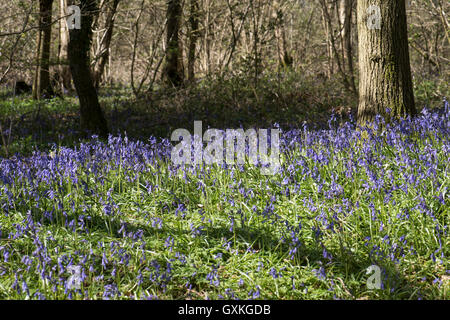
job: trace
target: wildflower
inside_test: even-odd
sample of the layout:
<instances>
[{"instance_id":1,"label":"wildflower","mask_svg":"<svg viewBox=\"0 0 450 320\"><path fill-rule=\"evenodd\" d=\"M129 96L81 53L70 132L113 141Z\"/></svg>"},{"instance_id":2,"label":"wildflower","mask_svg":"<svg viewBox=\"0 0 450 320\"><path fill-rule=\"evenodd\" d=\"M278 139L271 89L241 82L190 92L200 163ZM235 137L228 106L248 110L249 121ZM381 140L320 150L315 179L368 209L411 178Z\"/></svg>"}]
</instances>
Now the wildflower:
<instances>
[{"instance_id":1,"label":"wildflower","mask_svg":"<svg viewBox=\"0 0 450 320\"><path fill-rule=\"evenodd\" d=\"M326 279L326 275L325 270L323 267L320 267L319 270L315 269L313 269L313 272L315 272L317 277L318 277L318 279L324 280Z\"/></svg>"},{"instance_id":2,"label":"wildflower","mask_svg":"<svg viewBox=\"0 0 450 320\"><path fill-rule=\"evenodd\" d=\"M103 299L108 300L117 296L120 295L119 291L116 285L114 284L108 284L104 286L103 295Z\"/></svg>"},{"instance_id":3,"label":"wildflower","mask_svg":"<svg viewBox=\"0 0 450 320\"><path fill-rule=\"evenodd\" d=\"M255 289L257 290L251 290L248 294L250 297L254 299L258 299L260 296L260 287L257 285Z\"/></svg>"},{"instance_id":4,"label":"wildflower","mask_svg":"<svg viewBox=\"0 0 450 320\"><path fill-rule=\"evenodd\" d=\"M275 268L272 267L269 272L269 273L274 279L278 278L278 273L277 273Z\"/></svg>"}]
</instances>

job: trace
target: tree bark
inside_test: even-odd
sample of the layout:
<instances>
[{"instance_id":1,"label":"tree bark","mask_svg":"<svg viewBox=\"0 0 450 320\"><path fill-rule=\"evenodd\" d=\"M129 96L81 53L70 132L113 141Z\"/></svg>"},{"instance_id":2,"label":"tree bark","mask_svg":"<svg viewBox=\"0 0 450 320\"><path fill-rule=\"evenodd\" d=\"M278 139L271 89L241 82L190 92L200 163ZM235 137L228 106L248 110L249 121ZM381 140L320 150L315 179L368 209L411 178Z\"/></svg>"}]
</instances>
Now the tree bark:
<instances>
[{"instance_id":1,"label":"tree bark","mask_svg":"<svg viewBox=\"0 0 450 320\"><path fill-rule=\"evenodd\" d=\"M102 137L106 137L108 133L107 123L102 110L100 106L96 90L93 81L90 68L90 45L92 37L92 22L97 10L97 4L95 0L80 0L81 16L81 29L73 29L69 30L70 39L68 49L69 62L73 80L78 96L80 104L81 128L91 134L97 134Z\"/></svg>"},{"instance_id":2,"label":"tree bark","mask_svg":"<svg viewBox=\"0 0 450 320\"><path fill-rule=\"evenodd\" d=\"M166 61L163 76L165 77L168 84L177 87L181 86L184 80L184 76L182 54L182 49L181 42L179 38L180 25L181 23L182 7L181 0L167 0L167 24L166 47Z\"/></svg>"},{"instance_id":3,"label":"tree bark","mask_svg":"<svg viewBox=\"0 0 450 320\"><path fill-rule=\"evenodd\" d=\"M405 0L358 0L357 8L359 44L359 66L360 70L359 93L358 122L363 125L369 121L373 121L376 115L383 115L387 120L391 117L397 118L416 113L414 102L408 44ZM380 15L377 20L376 10L370 12L369 5L378 6ZM390 115L385 111L390 108Z\"/></svg>"},{"instance_id":4,"label":"tree bark","mask_svg":"<svg viewBox=\"0 0 450 320\"><path fill-rule=\"evenodd\" d=\"M51 36L52 14L52 10L53 0L39 0L39 24L36 57L36 67L33 88L33 99L39 99L43 97L48 98L54 94L50 81L50 74L49 70L50 66L50 56Z\"/></svg>"}]
</instances>

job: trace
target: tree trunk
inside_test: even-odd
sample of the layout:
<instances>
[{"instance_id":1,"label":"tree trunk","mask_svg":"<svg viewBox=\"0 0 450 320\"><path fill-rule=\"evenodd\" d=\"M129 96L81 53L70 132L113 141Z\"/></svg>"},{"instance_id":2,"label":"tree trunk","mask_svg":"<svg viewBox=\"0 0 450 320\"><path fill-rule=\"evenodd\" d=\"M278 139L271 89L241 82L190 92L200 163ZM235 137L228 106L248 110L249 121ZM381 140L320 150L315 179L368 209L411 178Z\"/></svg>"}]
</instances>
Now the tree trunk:
<instances>
[{"instance_id":1,"label":"tree trunk","mask_svg":"<svg viewBox=\"0 0 450 320\"><path fill-rule=\"evenodd\" d=\"M59 23L59 49L58 47L59 78L61 85L62 92L64 92L64 89L71 91L72 89L70 68L68 62L68 52L69 32L67 26L66 19L61 19ZM67 0L59 0L60 17L63 17L67 15L66 11L67 5Z\"/></svg>"},{"instance_id":2,"label":"tree trunk","mask_svg":"<svg viewBox=\"0 0 450 320\"><path fill-rule=\"evenodd\" d=\"M182 10L181 0L167 0L167 26L166 49L166 61L163 75L168 83L168 84L177 87L181 86L184 80L184 76L182 56L182 51L181 42L179 38Z\"/></svg>"},{"instance_id":3,"label":"tree trunk","mask_svg":"<svg viewBox=\"0 0 450 320\"><path fill-rule=\"evenodd\" d=\"M189 19L190 27L189 41L188 64L188 78L189 82L193 81L195 77L195 61L196 47L197 41L200 35L199 32L199 5L198 0L190 0L190 15Z\"/></svg>"},{"instance_id":4,"label":"tree trunk","mask_svg":"<svg viewBox=\"0 0 450 320\"><path fill-rule=\"evenodd\" d=\"M339 55L338 48L337 49L336 39L334 35L334 30L332 22L332 15L333 9L337 9L336 2L329 3L325 0L321 0L322 9L324 22L326 26L329 49L329 60L330 64L329 73L329 77L330 79L334 72L334 62L336 62L337 69L342 78L344 85L345 89L352 93L353 93L348 77L344 69L345 64L343 60L343 56Z\"/></svg>"},{"instance_id":5,"label":"tree trunk","mask_svg":"<svg viewBox=\"0 0 450 320\"><path fill-rule=\"evenodd\" d=\"M39 99L44 96L48 98L54 94L50 81L50 71L49 73L50 62L51 29L52 21L52 8L53 0L39 0L39 24L36 57L36 68L33 87L33 99Z\"/></svg>"},{"instance_id":6,"label":"tree trunk","mask_svg":"<svg viewBox=\"0 0 450 320\"><path fill-rule=\"evenodd\" d=\"M334 38L333 32L330 13L332 10L333 4L329 4L326 0L318 0L321 6L322 14L322 22L326 37L327 51L328 64L327 77L330 79L334 73L334 63L333 36Z\"/></svg>"},{"instance_id":7,"label":"tree trunk","mask_svg":"<svg viewBox=\"0 0 450 320\"><path fill-rule=\"evenodd\" d=\"M354 0L340 0L339 13L340 19L341 33L341 38L343 58L344 63L343 64L343 68L348 75L350 79L349 79L351 90L356 93L355 79L354 74L352 42L352 11Z\"/></svg>"},{"instance_id":8,"label":"tree trunk","mask_svg":"<svg viewBox=\"0 0 450 320\"><path fill-rule=\"evenodd\" d=\"M107 11L106 20L104 29L106 30L101 40L99 45L99 49L97 55L97 61L94 67L93 76L95 87L98 88L102 77L104 72L105 66L109 58L110 52L110 47L113 31L116 13L120 0L112 0L108 2L109 7Z\"/></svg>"},{"instance_id":9,"label":"tree trunk","mask_svg":"<svg viewBox=\"0 0 450 320\"><path fill-rule=\"evenodd\" d=\"M97 134L102 137L106 137L108 132L107 124L98 99L97 93L95 88L90 70L90 45L92 37L92 24L97 8L97 4L95 0L81 0L80 9L81 7L81 29L71 29L69 32L70 37L68 49L69 62L73 80L78 96L80 104L81 129L93 134Z\"/></svg>"},{"instance_id":10,"label":"tree trunk","mask_svg":"<svg viewBox=\"0 0 450 320\"><path fill-rule=\"evenodd\" d=\"M274 1L273 5L274 11L272 16L274 20L274 28L275 36L277 43L278 56L279 64L281 68L288 68L288 69L292 66L293 60L292 56L289 53L287 47L285 25L283 12L278 1Z\"/></svg>"},{"instance_id":11,"label":"tree trunk","mask_svg":"<svg viewBox=\"0 0 450 320\"><path fill-rule=\"evenodd\" d=\"M358 0L357 8L359 43L359 66L360 70L358 120L361 125L372 120L378 114L387 118L392 117L397 118L416 113L414 102L408 44L405 0ZM386 114L386 109L390 109L390 115Z\"/></svg>"}]
</instances>

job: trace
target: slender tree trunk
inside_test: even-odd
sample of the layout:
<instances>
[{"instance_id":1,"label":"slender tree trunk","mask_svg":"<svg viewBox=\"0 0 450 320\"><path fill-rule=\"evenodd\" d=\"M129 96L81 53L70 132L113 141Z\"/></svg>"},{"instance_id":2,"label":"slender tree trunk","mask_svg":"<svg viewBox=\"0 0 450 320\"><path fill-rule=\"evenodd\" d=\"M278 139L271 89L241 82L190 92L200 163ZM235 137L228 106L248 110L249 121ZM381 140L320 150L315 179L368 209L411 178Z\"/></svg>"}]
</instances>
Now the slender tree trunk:
<instances>
[{"instance_id":1,"label":"slender tree trunk","mask_svg":"<svg viewBox=\"0 0 450 320\"><path fill-rule=\"evenodd\" d=\"M344 63L343 64L343 68L346 73L350 79L349 79L351 90L356 93L356 89L355 82L353 61L352 38L352 11L353 5L355 0L340 0L339 12L341 28L341 38L343 58Z\"/></svg>"},{"instance_id":2,"label":"slender tree trunk","mask_svg":"<svg viewBox=\"0 0 450 320\"><path fill-rule=\"evenodd\" d=\"M358 18L359 50L359 64L360 72L359 95L358 122L363 124L374 119L377 114L387 117L402 117L408 114L416 114L415 109L409 57L405 0L358 0L357 12ZM391 112L389 116L385 111L388 107Z\"/></svg>"},{"instance_id":3,"label":"slender tree trunk","mask_svg":"<svg viewBox=\"0 0 450 320\"><path fill-rule=\"evenodd\" d=\"M97 4L95 0L81 0L80 6L81 10L81 29L71 29L69 32L70 37L68 49L69 62L74 84L77 92L80 104L81 128L86 131L100 135L102 137L106 137L108 132L107 123L99 103L97 93L93 81L90 68L90 45L92 37L92 22L97 10Z\"/></svg>"},{"instance_id":4,"label":"slender tree trunk","mask_svg":"<svg viewBox=\"0 0 450 320\"><path fill-rule=\"evenodd\" d=\"M42 97L49 97L54 95L54 93L50 81L50 74L49 70L50 64L51 29L52 19L52 8L53 0L39 0L39 23L36 58L37 61L33 89L33 99L39 99Z\"/></svg>"},{"instance_id":5,"label":"slender tree trunk","mask_svg":"<svg viewBox=\"0 0 450 320\"><path fill-rule=\"evenodd\" d=\"M70 68L68 62L68 52L69 32L67 26L66 19L61 19L59 22L59 49L58 47L59 78L61 85L62 93L64 90L72 90L71 77ZM63 17L67 15L66 11L67 5L67 0L59 0L60 17Z\"/></svg>"},{"instance_id":6,"label":"slender tree trunk","mask_svg":"<svg viewBox=\"0 0 450 320\"><path fill-rule=\"evenodd\" d=\"M190 0L190 15L189 19L190 27L189 41L188 64L188 78L189 82L193 81L195 77L195 63L196 47L197 41L200 35L199 32L199 5L198 0Z\"/></svg>"},{"instance_id":7,"label":"slender tree trunk","mask_svg":"<svg viewBox=\"0 0 450 320\"><path fill-rule=\"evenodd\" d=\"M94 66L93 76L95 87L98 88L102 77L104 72L105 66L109 58L110 52L110 46L113 33L115 18L117 10L120 0L112 0L107 3L109 6L107 12L105 27L106 30L100 42L97 62Z\"/></svg>"},{"instance_id":8,"label":"slender tree trunk","mask_svg":"<svg viewBox=\"0 0 450 320\"><path fill-rule=\"evenodd\" d=\"M204 4L206 13L205 11L204 32L203 36L204 40L204 60L203 58L204 71L208 77L209 75L210 77L212 68L211 63L211 45L212 41L211 36L211 0L205 0Z\"/></svg>"},{"instance_id":9,"label":"slender tree trunk","mask_svg":"<svg viewBox=\"0 0 450 320\"><path fill-rule=\"evenodd\" d=\"M256 87L258 83L258 79L260 72L260 51L259 46L260 42L259 29L259 24L258 26L260 12L259 3L255 5L255 0L250 0L251 9L252 17L252 25L253 47L253 78L254 86Z\"/></svg>"},{"instance_id":10,"label":"slender tree trunk","mask_svg":"<svg viewBox=\"0 0 450 320\"><path fill-rule=\"evenodd\" d=\"M331 18L329 14L332 10L332 6L325 0L318 0L321 6L322 12L322 17L323 27L325 31L327 48L328 64L327 77L330 79L334 73L334 62L333 37L334 37L333 32L331 25L332 25L330 20Z\"/></svg>"},{"instance_id":11,"label":"slender tree trunk","mask_svg":"<svg viewBox=\"0 0 450 320\"><path fill-rule=\"evenodd\" d=\"M181 42L179 38L180 25L181 23L182 7L181 0L167 0L167 26L166 49L166 62L163 74L170 85L177 87L182 85L184 80L184 76L182 56L182 51Z\"/></svg>"},{"instance_id":12,"label":"slender tree trunk","mask_svg":"<svg viewBox=\"0 0 450 320\"><path fill-rule=\"evenodd\" d=\"M331 8L326 0L321 0L322 10L323 10L324 22L325 23L329 41L329 53L332 57L328 59L331 62L329 72L329 78L334 72L334 62L336 62L337 69L342 78L346 90L347 90L351 93L353 92L347 75L344 68L343 56L339 54L339 52L334 34L331 14L332 14L334 7L336 10L336 2L331 3Z\"/></svg>"},{"instance_id":13,"label":"slender tree trunk","mask_svg":"<svg viewBox=\"0 0 450 320\"><path fill-rule=\"evenodd\" d=\"M275 35L277 42L279 64L281 68L289 68L292 66L293 60L292 56L289 53L287 47L285 24L283 12L280 6L279 1L274 1L273 6L274 7L273 18L275 21L274 27Z\"/></svg>"}]
</instances>

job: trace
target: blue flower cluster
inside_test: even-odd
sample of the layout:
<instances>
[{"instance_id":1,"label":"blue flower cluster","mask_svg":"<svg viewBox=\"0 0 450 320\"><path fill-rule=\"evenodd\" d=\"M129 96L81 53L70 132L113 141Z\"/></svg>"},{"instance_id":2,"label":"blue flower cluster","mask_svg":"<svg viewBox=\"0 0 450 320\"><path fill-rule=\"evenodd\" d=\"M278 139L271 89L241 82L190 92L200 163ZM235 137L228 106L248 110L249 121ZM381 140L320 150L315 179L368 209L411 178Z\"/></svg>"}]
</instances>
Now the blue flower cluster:
<instances>
[{"instance_id":1,"label":"blue flower cluster","mask_svg":"<svg viewBox=\"0 0 450 320\"><path fill-rule=\"evenodd\" d=\"M35 152L29 157L18 156L0 160L0 297L30 297L34 299L74 298L93 299L128 299L189 296L206 297L201 291L215 293L216 297L253 299L270 296L270 285L286 286L286 290L303 294L311 291L304 283L316 279L332 291L339 283L339 265L349 273L362 274L367 265L376 264L384 268L383 285L394 293L409 275L418 272L410 261L428 266L434 275L434 286L449 267L449 201L450 109L447 102L444 109L437 111L424 110L418 117L387 122L379 116L372 126L359 127L352 121L340 123L332 116L327 129L311 130L306 127L281 132L281 166L274 176L263 176L252 165L205 165L175 166L170 162L171 146L168 140L151 139L146 143L111 136L105 143L95 137L73 149L55 146L50 153ZM71 266L80 266L80 288L69 286ZM276 265L268 257L271 250L283 258ZM299 278L298 266L305 266L309 273ZM246 270L230 268L241 261ZM392 281L389 273L394 269L400 271Z\"/></svg>"}]
</instances>

